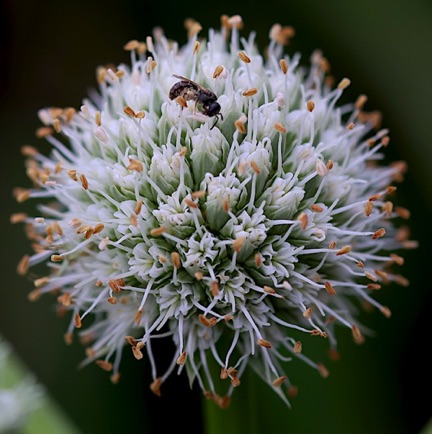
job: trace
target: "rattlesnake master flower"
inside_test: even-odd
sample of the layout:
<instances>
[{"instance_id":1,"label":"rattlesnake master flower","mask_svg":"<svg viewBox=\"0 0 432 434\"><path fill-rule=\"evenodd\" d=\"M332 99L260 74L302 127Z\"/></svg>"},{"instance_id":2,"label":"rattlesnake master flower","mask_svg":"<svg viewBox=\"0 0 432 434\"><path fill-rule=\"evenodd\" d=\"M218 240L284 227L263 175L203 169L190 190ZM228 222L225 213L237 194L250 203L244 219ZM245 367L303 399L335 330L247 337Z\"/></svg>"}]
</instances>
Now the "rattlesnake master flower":
<instances>
[{"instance_id":1,"label":"rattlesnake master flower","mask_svg":"<svg viewBox=\"0 0 432 434\"><path fill-rule=\"evenodd\" d=\"M391 269L404 261L394 250L411 246L406 229L396 229L393 220L409 216L405 209L394 207L389 198L405 167L401 162L386 166L378 164L389 141L387 131L376 129L380 115L362 110L367 98L361 95L355 104L340 106L338 101L350 81L345 78L332 87L325 60L319 52L313 54L309 68L300 67L300 55L284 55L284 47L294 32L290 27L273 26L265 58L256 49L253 33L246 39L240 37L241 17L223 17L221 31L210 30L207 40L199 37L201 26L193 20L187 21L189 41L182 47L167 39L159 28L145 42L131 41L124 47L131 53L131 65L97 69L99 88L78 110L51 108L39 112L44 125L37 133L54 147L49 158L26 146L27 170L35 188L16 190L18 200L41 199L36 219L17 214L13 221L24 221L35 253L22 259L18 272L26 274L28 267L46 261L51 272L36 279L32 299L46 293L56 293L60 311L70 312L71 322L65 338L69 344L76 328L87 347L85 363L95 362L112 374L112 382L118 381L122 352L141 360L145 354L154 379L150 389L160 395L162 384L171 373L186 370L190 382L197 381L206 396L225 408L235 387L239 386L245 368L250 365L285 401L296 392L287 374L290 359L300 358L325 377L329 374L324 364L310 360L302 351L320 338L327 339L332 356L337 357L335 327L341 325L351 330L355 341L361 342L365 330L356 318L362 305L374 306L388 317L391 310L377 302L372 294L385 282L408 283ZM170 338L174 344L172 361L165 373L160 371L152 343L159 338ZM223 117L205 116L197 95L207 89L215 94ZM170 100L170 89L180 81L176 74L193 81L187 91ZM212 376L213 364L220 366L220 375Z\"/></svg>"}]
</instances>

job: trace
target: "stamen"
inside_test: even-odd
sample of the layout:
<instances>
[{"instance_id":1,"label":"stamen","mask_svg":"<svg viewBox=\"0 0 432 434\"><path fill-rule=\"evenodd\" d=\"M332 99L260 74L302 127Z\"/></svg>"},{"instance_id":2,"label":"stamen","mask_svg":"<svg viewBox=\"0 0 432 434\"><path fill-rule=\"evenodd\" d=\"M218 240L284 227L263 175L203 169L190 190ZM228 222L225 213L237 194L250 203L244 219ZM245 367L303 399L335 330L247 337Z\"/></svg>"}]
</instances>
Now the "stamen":
<instances>
[{"instance_id":1,"label":"stamen","mask_svg":"<svg viewBox=\"0 0 432 434\"><path fill-rule=\"evenodd\" d=\"M352 246L346 245L336 252L337 257L338 256L346 254L351 252L351 247Z\"/></svg>"},{"instance_id":2,"label":"stamen","mask_svg":"<svg viewBox=\"0 0 432 434\"><path fill-rule=\"evenodd\" d=\"M252 88L247 90L242 93L243 96L248 96L246 97L252 96L256 94L257 94L258 90L257 88Z\"/></svg>"},{"instance_id":3,"label":"stamen","mask_svg":"<svg viewBox=\"0 0 432 434\"><path fill-rule=\"evenodd\" d=\"M280 67L284 75L286 75L288 71L288 63L285 59L281 59L279 62Z\"/></svg>"},{"instance_id":4,"label":"stamen","mask_svg":"<svg viewBox=\"0 0 432 434\"><path fill-rule=\"evenodd\" d=\"M310 319L312 314L312 308L307 308L303 313L303 317L307 319Z\"/></svg>"},{"instance_id":5,"label":"stamen","mask_svg":"<svg viewBox=\"0 0 432 434\"><path fill-rule=\"evenodd\" d=\"M233 246L234 251L237 253L239 253L247 238L242 236L235 239L232 244Z\"/></svg>"},{"instance_id":6,"label":"stamen","mask_svg":"<svg viewBox=\"0 0 432 434\"><path fill-rule=\"evenodd\" d=\"M58 255L51 255L51 258L50 258L52 262L62 262L64 258L62 257L64 256Z\"/></svg>"},{"instance_id":7,"label":"stamen","mask_svg":"<svg viewBox=\"0 0 432 434\"><path fill-rule=\"evenodd\" d=\"M347 78L343 78L339 83L337 87L338 89L343 90L347 88L351 83L351 81Z\"/></svg>"},{"instance_id":8,"label":"stamen","mask_svg":"<svg viewBox=\"0 0 432 434\"><path fill-rule=\"evenodd\" d=\"M316 204L314 204L310 206L310 209L315 212L321 212L325 209L321 206Z\"/></svg>"},{"instance_id":9,"label":"stamen","mask_svg":"<svg viewBox=\"0 0 432 434\"><path fill-rule=\"evenodd\" d=\"M369 217L371 215L374 206L372 201L368 200L366 203L365 207L365 211L364 211L366 216Z\"/></svg>"},{"instance_id":10,"label":"stamen","mask_svg":"<svg viewBox=\"0 0 432 434\"><path fill-rule=\"evenodd\" d=\"M159 236L163 234L163 233L167 231L167 227L163 226L160 227L156 228L155 228L150 231L150 235L153 236Z\"/></svg>"},{"instance_id":11,"label":"stamen","mask_svg":"<svg viewBox=\"0 0 432 434\"><path fill-rule=\"evenodd\" d=\"M330 282L326 281L324 284L326 290L329 295L334 296L336 293L335 289L333 287Z\"/></svg>"},{"instance_id":12,"label":"stamen","mask_svg":"<svg viewBox=\"0 0 432 434\"><path fill-rule=\"evenodd\" d=\"M396 208L395 206L395 211L398 216L404 219L409 219L410 217L410 212L408 209L398 206Z\"/></svg>"},{"instance_id":13,"label":"stamen","mask_svg":"<svg viewBox=\"0 0 432 434\"><path fill-rule=\"evenodd\" d=\"M37 138L45 138L53 134L53 129L49 127L41 127L37 129L35 134Z\"/></svg>"},{"instance_id":14,"label":"stamen","mask_svg":"<svg viewBox=\"0 0 432 434\"><path fill-rule=\"evenodd\" d=\"M315 106L315 105L314 101L310 100L308 100L306 104L307 109L310 113L311 112L314 110Z\"/></svg>"},{"instance_id":15,"label":"stamen","mask_svg":"<svg viewBox=\"0 0 432 434\"><path fill-rule=\"evenodd\" d=\"M108 371L112 371L113 366L112 363L102 360L96 360L95 363L105 371L110 372Z\"/></svg>"},{"instance_id":16,"label":"stamen","mask_svg":"<svg viewBox=\"0 0 432 434\"><path fill-rule=\"evenodd\" d=\"M364 338L359 329L354 323L352 326L352 331L353 337L356 343L359 344L363 343L364 342Z\"/></svg>"},{"instance_id":17,"label":"stamen","mask_svg":"<svg viewBox=\"0 0 432 434\"><path fill-rule=\"evenodd\" d=\"M177 357L176 363L181 366L182 364L183 366L186 361L187 357L187 352L185 351L183 352L182 352L178 358Z\"/></svg>"},{"instance_id":18,"label":"stamen","mask_svg":"<svg viewBox=\"0 0 432 434\"><path fill-rule=\"evenodd\" d=\"M74 323L76 328L80 328L82 327L82 323L81 318L79 314L80 313L76 313L74 317Z\"/></svg>"},{"instance_id":19,"label":"stamen","mask_svg":"<svg viewBox=\"0 0 432 434\"><path fill-rule=\"evenodd\" d=\"M219 294L219 283L216 281L212 281L211 286L211 290L213 297L217 297Z\"/></svg>"},{"instance_id":20,"label":"stamen","mask_svg":"<svg viewBox=\"0 0 432 434\"><path fill-rule=\"evenodd\" d=\"M385 228L381 228L374 232L373 236L372 234L372 239L377 239L381 238L385 235L386 231Z\"/></svg>"},{"instance_id":21,"label":"stamen","mask_svg":"<svg viewBox=\"0 0 432 434\"><path fill-rule=\"evenodd\" d=\"M270 342L264 339L261 338L257 340L258 345L259 345L265 348L271 348L272 346Z\"/></svg>"},{"instance_id":22,"label":"stamen","mask_svg":"<svg viewBox=\"0 0 432 434\"><path fill-rule=\"evenodd\" d=\"M238 53L238 55L242 62L247 63L247 64L251 62L251 60L249 56L247 56L245 52L242 51Z\"/></svg>"},{"instance_id":23,"label":"stamen","mask_svg":"<svg viewBox=\"0 0 432 434\"><path fill-rule=\"evenodd\" d=\"M172 252L171 255L171 261L174 267L178 269L181 267L181 263L180 256L178 252Z\"/></svg>"},{"instance_id":24,"label":"stamen","mask_svg":"<svg viewBox=\"0 0 432 434\"><path fill-rule=\"evenodd\" d=\"M215 69L213 74L213 78L215 79L221 75L224 69L225 68L221 65L217 65Z\"/></svg>"},{"instance_id":25,"label":"stamen","mask_svg":"<svg viewBox=\"0 0 432 434\"><path fill-rule=\"evenodd\" d=\"M302 352L302 345L301 341L297 341L294 346L293 348L293 352L298 354Z\"/></svg>"},{"instance_id":26,"label":"stamen","mask_svg":"<svg viewBox=\"0 0 432 434\"><path fill-rule=\"evenodd\" d=\"M273 379L272 385L275 387L279 387L286 381L287 377L285 376L281 376L274 380Z\"/></svg>"},{"instance_id":27,"label":"stamen","mask_svg":"<svg viewBox=\"0 0 432 434\"><path fill-rule=\"evenodd\" d=\"M127 42L123 47L123 49L127 51L131 51L135 50L139 47L139 43L140 44L138 40L134 39Z\"/></svg>"},{"instance_id":28,"label":"stamen","mask_svg":"<svg viewBox=\"0 0 432 434\"><path fill-rule=\"evenodd\" d=\"M26 274L28 270L29 266L30 256L28 255L24 255L19 262L16 270L18 274L22 276Z\"/></svg>"}]
</instances>

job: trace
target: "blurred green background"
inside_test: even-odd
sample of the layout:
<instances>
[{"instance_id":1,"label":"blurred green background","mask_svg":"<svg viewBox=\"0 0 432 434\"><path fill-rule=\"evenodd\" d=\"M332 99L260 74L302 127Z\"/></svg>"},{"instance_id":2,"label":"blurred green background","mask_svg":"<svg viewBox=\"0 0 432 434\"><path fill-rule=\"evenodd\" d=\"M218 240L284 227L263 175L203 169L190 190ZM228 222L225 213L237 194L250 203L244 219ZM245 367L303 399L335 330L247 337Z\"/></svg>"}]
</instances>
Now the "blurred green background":
<instances>
[{"instance_id":1,"label":"blurred green background","mask_svg":"<svg viewBox=\"0 0 432 434\"><path fill-rule=\"evenodd\" d=\"M33 371L81 432L90 434L128 432L156 433L174 430L191 434L204 432L204 425L212 424L213 432L259 433L418 434L431 416L432 368L427 352L431 340L429 322L432 293L429 271L430 262L432 199L432 3L428 1L383 0L339 1L292 0L259 2L255 0L180 1L108 0L103 2L78 0L72 2L20 0L2 0L0 14L0 51L2 58L0 73L0 144L5 153L5 166L1 172L1 260L0 331L14 347L18 355ZM303 364L293 362L289 368L290 376L300 389L289 411L269 389L247 376L234 396L232 408L222 411L202 405L198 390L190 391L184 377L170 379L161 398L154 397L148 389L150 378L147 362L124 357L121 383L113 387L104 371L94 366L77 370L84 353L78 342L67 348L62 340L68 320L56 318L52 299L46 297L32 305L26 298L33 285L15 274L16 263L30 249L21 226L10 226L9 215L14 212L32 210L32 203L16 204L11 193L14 186L28 186L20 146L28 143L48 151L48 145L33 136L39 124L36 113L43 106L79 106L82 99L95 84L95 69L99 64L128 62L128 55L121 48L129 39L144 39L155 26L162 26L169 37L183 43L186 39L182 21L189 16L197 19L205 29L219 26L221 14L240 14L245 21L244 35L256 30L258 45L265 47L271 25L276 22L294 26L297 33L287 52L301 51L306 62L314 48L320 48L329 60L336 80L348 76L353 83L344 93L352 101L361 93L369 95L367 108L383 111L383 124L391 130L391 145L386 151L390 160L407 160L409 169L405 182L398 187L397 202L411 210L412 238L419 240L421 247L406 254L404 273L411 282L410 288L391 286L376 295L394 314L388 320L376 312L364 316L364 322L377 332L362 346L354 345L350 336L341 330L340 337L341 360L336 363L328 362L324 347L307 349L312 358L325 361L332 375L325 380ZM207 423L201 416L208 413Z\"/></svg>"}]
</instances>

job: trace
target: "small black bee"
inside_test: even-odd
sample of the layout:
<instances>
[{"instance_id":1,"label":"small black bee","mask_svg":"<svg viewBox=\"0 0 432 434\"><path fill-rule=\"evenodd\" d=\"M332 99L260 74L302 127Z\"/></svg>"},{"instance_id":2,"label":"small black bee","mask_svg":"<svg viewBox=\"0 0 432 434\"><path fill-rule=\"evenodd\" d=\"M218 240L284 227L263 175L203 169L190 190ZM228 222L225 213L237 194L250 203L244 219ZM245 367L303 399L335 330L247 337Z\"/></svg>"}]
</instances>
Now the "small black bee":
<instances>
[{"instance_id":1,"label":"small black bee","mask_svg":"<svg viewBox=\"0 0 432 434\"><path fill-rule=\"evenodd\" d=\"M203 109L202 113L210 117L214 116L217 118L211 128L213 129L220 117L223 121L223 115L220 113L221 107L217 100L217 96L211 91L203 87L197 83L187 78L174 74L173 76L181 80L172 86L169 92L169 98L172 100L182 96L187 101L195 100L195 108L197 104L201 104Z\"/></svg>"}]
</instances>

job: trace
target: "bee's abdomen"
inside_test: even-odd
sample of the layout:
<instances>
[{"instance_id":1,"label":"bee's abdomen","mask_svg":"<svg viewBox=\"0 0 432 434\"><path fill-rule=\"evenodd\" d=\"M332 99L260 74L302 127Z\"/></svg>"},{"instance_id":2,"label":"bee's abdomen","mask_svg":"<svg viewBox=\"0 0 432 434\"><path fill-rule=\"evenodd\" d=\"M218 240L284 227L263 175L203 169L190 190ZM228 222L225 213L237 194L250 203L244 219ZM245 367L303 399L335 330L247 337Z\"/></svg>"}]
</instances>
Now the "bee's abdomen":
<instances>
[{"instance_id":1,"label":"bee's abdomen","mask_svg":"<svg viewBox=\"0 0 432 434\"><path fill-rule=\"evenodd\" d=\"M180 96L186 99L187 100L193 99L192 96L196 94L196 90L189 82L183 81L179 81L172 86L169 92L169 97L171 100L175 99Z\"/></svg>"}]
</instances>

